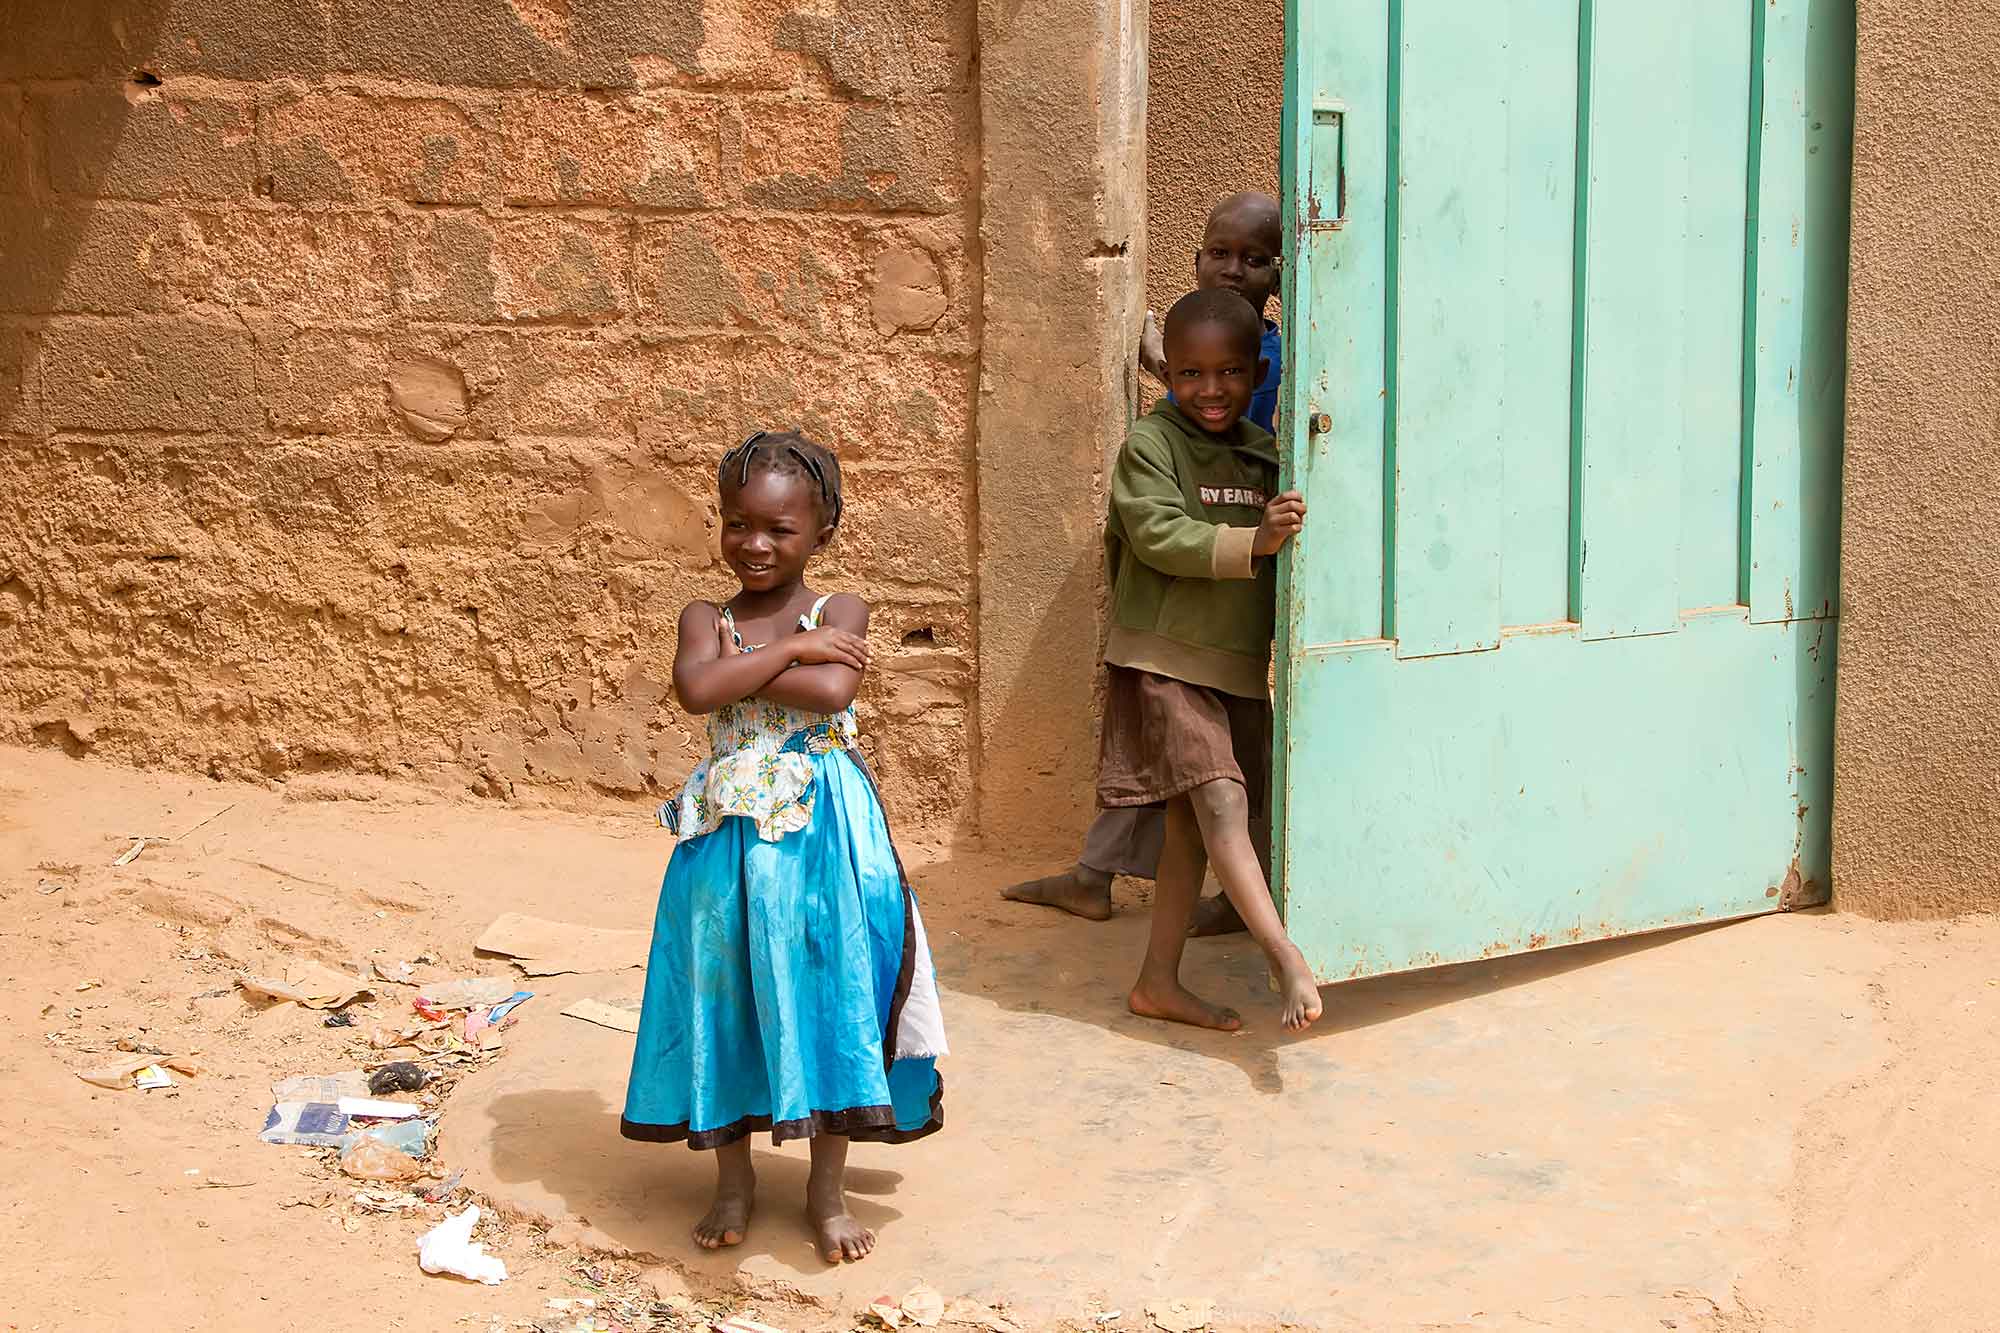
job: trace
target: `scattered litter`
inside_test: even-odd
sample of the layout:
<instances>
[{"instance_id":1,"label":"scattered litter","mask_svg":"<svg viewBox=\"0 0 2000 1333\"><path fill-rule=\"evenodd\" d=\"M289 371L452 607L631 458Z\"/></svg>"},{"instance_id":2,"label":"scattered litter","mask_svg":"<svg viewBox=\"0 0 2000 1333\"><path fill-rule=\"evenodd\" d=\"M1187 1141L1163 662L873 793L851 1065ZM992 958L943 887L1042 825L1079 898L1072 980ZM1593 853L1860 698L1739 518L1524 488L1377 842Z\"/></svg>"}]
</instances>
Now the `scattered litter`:
<instances>
[{"instance_id":1,"label":"scattered litter","mask_svg":"<svg viewBox=\"0 0 2000 1333\"><path fill-rule=\"evenodd\" d=\"M363 1097L370 1092L369 1081L366 1075L357 1070L326 1076L296 1076L271 1085L273 1102L337 1103L342 1097Z\"/></svg>"},{"instance_id":2,"label":"scattered litter","mask_svg":"<svg viewBox=\"0 0 2000 1333\"><path fill-rule=\"evenodd\" d=\"M385 1181L411 1180L422 1176L424 1168L416 1158L372 1135L363 1134L341 1153L339 1162L342 1173L358 1179Z\"/></svg>"},{"instance_id":3,"label":"scattered litter","mask_svg":"<svg viewBox=\"0 0 2000 1333\"><path fill-rule=\"evenodd\" d=\"M508 978L482 977L425 985L414 1003L419 1013L430 1018L447 1011L472 1009L495 1004L511 998L517 992L514 983Z\"/></svg>"},{"instance_id":4,"label":"scattered litter","mask_svg":"<svg viewBox=\"0 0 2000 1333\"><path fill-rule=\"evenodd\" d=\"M150 1090L174 1087L174 1081L165 1069L156 1064L150 1064L133 1073L133 1082L135 1087L142 1090Z\"/></svg>"},{"instance_id":5,"label":"scattered litter","mask_svg":"<svg viewBox=\"0 0 2000 1333\"><path fill-rule=\"evenodd\" d=\"M421 1191L425 1201L432 1203L438 1203L447 1199L456 1192L465 1174L465 1168L461 1167L455 1170L444 1180L428 1187Z\"/></svg>"},{"instance_id":6,"label":"scattered litter","mask_svg":"<svg viewBox=\"0 0 2000 1333\"><path fill-rule=\"evenodd\" d=\"M286 1200L280 1203L280 1208L310 1207L317 1208L326 1208L335 1201L336 1195L332 1188L322 1188L308 1195Z\"/></svg>"},{"instance_id":7,"label":"scattered litter","mask_svg":"<svg viewBox=\"0 0 2000 1333\"><path fill-rule=\"evenodd\" d=\"M767 1324L762 1323L742 1315L737 1315L710 1325L714 1333L783 1333L783 1331Z\"/></svg>"},{"instance_id":8,"label":"scattered litter","mask_svg":"<svg viewBox=\"0 0 2000 1333\"><path fill-rule=\"evenodd\" d=\"M414 1119L369 1128L351 1136L355 1143L368 1139L384 1144L414 1158L421 1158L426 1154L431 1126L426 1120Z\"/></svg>"},{"instance_id":9,"label":"scattered litter","mask_svg":"<svg viewBox=\"0 0 2000 1333\"><path fill-rule=\"evenodd\" d=\"M421 1113L421 1108L413 1104L372 1098L356 1097L340 1097L337 1103L337 1110L352 1118L363 1118L399 1120L417 1116Z\"/></svg>"},{"instance_id":10,"label":"scattered litter","mask_svg":"<svg viewBox=\"0 0 2000 1333\"><path fill-rule=\"evenodd\" d=\"M148 844L146 837L134 838L133 844L130 848L114 860L113 867L123 867L134 861L142 852Z\"/></svg>"},{"instance_id":11,"label":"scattered litter","mask_svg":"<svg viewBox=\"0 0 2000 1333\"><path fill-rule=\"evenodd\" d=\"M352 1015L344 1011L336 1011L325 1018L323 1025L328 1028L351 1027L355 1025L355 1019Z\"/></svg>"},{"instance_id":12,"label":"scattered litter","mask_svg":"<svg viewBox=\"0 0 2000 1333\"><path fill-rule=\"evenodd\" d=\"M1102 1325L1114 1323L1123 1316L1123 1310L1119 1309L1100 1313L1091 1316L1091 1322Z\"/></svg>"},{"instance_id":13,"label":"scattered litter","mask_svg":"<svg viewBox=\"0 0 2000 1333\"><path fill-rule=\"evenodd\" d=\"M334 1103L281 1102L273 1106L259 1135L264 1143L326 1147L342 1147L348 1142L350 1118Z\"/></svg>"},{"instance_id":14,"label":"scattered litter","mask_svg":"<svg viewBox=\"0 0 2000 1333\"><path fill-rule=\"evenodd\" d=\"M419 1195L406 1191L394 1191L379 1189L364 1189L354 1193L352 1200L356 1206L366 1211L381 1213L392 1213L423 1207L424 1201Z\"/></svg>"},{"instance_id":15,"label":"scattered litter","mask_svg":"<svg viewBox=\"0 0 2000 1333\"><path fill-rule=\"evenodd\" d=\"M878 1297L868 1305L867 1313L890 1329L897 1329L906 1324L922 1327L936 1327L944 1316L945 1304L941 1295L935 1289L920 1283L913 1286L899 1301L887 1296Z\"/></svg>"},{"instance_id":16,"label":"scattered litter","mask_svg":"<svg viewBox=\"0 0 2000 1333\"><path fill-rule=\"evenodd\" d=\"M488 1015L489 1023L495 1025L501 1024L515 1008L533 997L533 992L517 991L507 999L493 1006Z\"/></svg>"},{"instance_id":17,"label":"scattered litter","mask_svg":"<svg viewBox=\"0 0 2000 1333\"><path fill-rule=\"evenodd\" d=\"M420 1268L427 1273L448 1273L490 1285L498 1284L507 1277L506 1266L498 1257L485 1254L483 1244L470 1241L471 1233L480 1216L480 1209L474 1204L455 1216L450 1216L419 1239Z\"/></svg>"},{"instance_id":18,"label":"scattered litter","mask_svg":"<svg viewBox=\"0 0 2000 1333\"><path fill-rule=\"evenodd\" d=\"M95 979L88 979L77 984L74 988L76 992L83 992L103 986L103 981Z\"/></svg>"},{"instance_id":19,"label":"scattered litter","mask_svg":"<svg viewBox=\"0 0 2000 1333\"><path fill-rule=\"evenodd\" d=\"M1162 1304L1149 1306L1146 1313L1156 1327L1167 1333L1194 1333L1209 1326L1213 1312L1213 1302L1208 1300L1193 1301L1175 1300Z\"/></svg>"},{"instance_id":20,"label":"scattered litter","mask_svg":"<svg viewBox=\"0 0 2000 1333\"><path fill-rule=\"evenodd\" d=\"M1022 1327L998 1311L973 1300L961 1298L952 1302L943 1312L943 1321L947 1324L986 1328L993 1333L1023 1333Z\"/></svg>"},{"instance_id":21,"label":"scattered litter","mask_svg":"<svg viewBox=\"0 0 2000 1333\"><path fill-rule=\"evenodd\" d=\"M507 957L528 976L614 971L644 965L650 943L649 932L638 930L607 930L542 919L518 913L508 913L495 920L474 944L476 952Z\"/></svg>"},{"instance_id":22,"label":"scattered litter","mask_svg":"<svg viewBox=\"0 0 2000 1333\"><path fill-rule=\"evenodd\" d=\"M429 1078L429 1073L417 1065L406 1061L398 1061L381 1066L366 1078L366 1093L377 1095L394 1092L415 1091L423 1087ZM346 1093L347 1097L358 1094Z\"/></svg>"},{"instance_id":23,"label":"scattered litter","mask_svg":"<svg viewBox=\"0 0 2000 1333\"><path fill-rule=\"evenodd\" d=\"M638 1032L639 1014L637 1007L629 1008L592 999L578 1000L561 1011L561 1015L579 1019L621 1032L634 1033Z\"/></svg>"},{"instance_id":24,"label":"scattered litter","mask_svg":"<svg viewBox=\"0 0 2000 1333\"><path fill-rule=\"evenodd\" d=\"M244 976L237 979L238 986L248 997L268 999L275 1002L288 1001L313 1009L338 1009L371 992L367 983L358 978L335 971L320 964L308 961L290 967L283 980L262 977Z\"/></svg>"},{"instance_id":25,"label":"scattered litter","mask_svg":"<svg viewBox=\"0 0 2000 1333\"><path fill-rule=\"evenodd\" d=\"M917 1284L906 1293L901 1302L902 1312L909 1321L921 1327L936 1327L941 1320L945 1306L942 1296L935 1289L923 1284Z\"/></svg>"},{"instance_id":26,"label":"scattered litter","mask_svg":"<svg viewBox=\"0 0 2000 1333\"><path fill-rule=\"evenodd\" d=\"M193 834L235 808L234 802L225 805L189 828L172 840L177 841L183 841Z\"/></svg>"},{"instance_id":27,"label":"scattered litter","mask_svg":"<svg viewBox=\"0 0 2000 1333\"><path fill-rule=\"evenodd\" d=\"M250 1181L236 1182L210 1179L196 1183L196 1188L231 1189L251 1187L258 1182Z\"/></svg>"},{"instance_id":28,"label":"scattered litter","mask_svg":"<svg viewBox=\"0 0 2000 1333\"><path fill-rule=\"evenodd\" d=\"M141 1054L119 1062L89 1070L77 1071L77 1077L94 1085L112 1089L126 1089L141 1085L135 1083L135 1077L150 1069L164 1077L167 1069L192 1078L200 1073L200 1065L190 1057L174 1056L162 1059L153 1054ZM146 1086L171 1086L173 1082L169 1078L165 1084L154 1083Z\"/></svg>"},{"instance_id":29,"label":"scattered litter","mask_svg":"<svg viewBox=\"0 0 2000 1333\"><path fill-rule=\"evenodd\" d=\"M379 961L373 961L371 965L371 971L377 979L393 984L402 985L416 985L413 965L408 962L399 962L390 967L386 967Z\"/></svg>"}]
</instances>

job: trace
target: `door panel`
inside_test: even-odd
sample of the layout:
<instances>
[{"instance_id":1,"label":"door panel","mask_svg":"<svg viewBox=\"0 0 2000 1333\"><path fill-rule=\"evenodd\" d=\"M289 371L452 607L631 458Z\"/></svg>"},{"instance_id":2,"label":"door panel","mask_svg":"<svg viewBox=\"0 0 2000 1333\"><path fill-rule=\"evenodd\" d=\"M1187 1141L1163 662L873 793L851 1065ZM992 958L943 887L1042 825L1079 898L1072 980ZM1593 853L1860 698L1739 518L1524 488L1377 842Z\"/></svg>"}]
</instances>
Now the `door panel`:
<instances>
[{"instance_id":1,"label":"door panel","mask_svg":"<svg viewBox=\"0 0 2000 1333\"><path fill-rule=\"evenodd\" d=\"M1621 0L1505 0L1470 8L1444 0L1292 0L1288 7L1285 442L1288 478L1310 501L1308 527L1281 560L1277 869L1288 926L1323 978L1336 979L1799 905L1826 886L1852 40L1852 0L1697 0L1680 7Z\"/></svg>"},{"instance_id":2,"label":"door panel","mask_svg":"<svg viewBox=\"0 0 2000 1333\"><path fill-rule=\"evenodd\" d=\"M1506 9L1497 5L1462 6L1454 0L1413 0L1403 6L1398 150L1405 169L1390 198L1398 280L1394 434L1388 450L1395 478L1391 507L1395 584L1389 629L1401 657L1491 649L1499 643L1505 359L1487 354L1504 343L1506 303L1507 118L1495 110L1506 105L1508 67L1491 57L1507 47Z\"/></svg>"},{"instance_id":3,"label":"door panel","mask_svg":"<svg viewBox=\"0 0 2000 1333\"><path fill-rule=\"evenodd\" d=\"M1579 616L1586 639L1672 632L1681 610L1678 570L1686 344L1686 250L1690 119L1686 82L1693 31L1680 6L1608 0L1592 7L1588 51L1585 229L1581 524Z\"/></svg>"},{"instance_id":4,"label":"door panel","mask_svg":"<svg viewBox=\"0 0 2000 1333\"><path fill-rule=\"evenodd\" d=\"M1501 624L1518 627L1568 619L1570 547L1572 312L1574 261L1578 10L1574 4L1542 3L1499 8L1509 18L1506 97L1487 112L1507 126L1506 315L1501 350L1507 373L1503 391L1504 507Z\"/></svg>"}]
</instances>

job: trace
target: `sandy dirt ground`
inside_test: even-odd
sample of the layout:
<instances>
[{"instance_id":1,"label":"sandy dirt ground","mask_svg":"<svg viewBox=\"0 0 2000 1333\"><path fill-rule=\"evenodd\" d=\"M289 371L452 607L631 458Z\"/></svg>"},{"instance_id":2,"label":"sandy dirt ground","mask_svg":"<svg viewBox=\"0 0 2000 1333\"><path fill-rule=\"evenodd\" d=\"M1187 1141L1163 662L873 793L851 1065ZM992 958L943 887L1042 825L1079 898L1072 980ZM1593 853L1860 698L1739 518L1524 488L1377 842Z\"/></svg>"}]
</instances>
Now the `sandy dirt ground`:
<instances>
[{"instance_id":1,"label":"sandy dirt ground","mask_svg":"<svg viewBox=\"0 0 2000 1333\"><path fill-rule=\"evenodd\" d=\"M1327 1019L1304 1039L1280 1039L1254 954L1241 939L1191 947L1190 978L1251 1018L1243 1036L1187 1032L1130 1019L1119 1002L1145 927L1142 901L1128 891L1115 921L1096 927L997 901L995 889L1023 868L996 857L909 847L940 969L951 1032L946 1132L919 1145L855 1149L856 1210L883 1238L864 1264L830 1270L814 1257L796 1207L805 1154L759 1147L762 1206L748 1244L720 1256L695 1253L684 1238L708 1184L708 1158L616 1136L631 1038L560 1014L574 1000L636 998L637 969L530 979L472 947L487 923L510 910L604 928L646 929L668 845L635 808L584 818L327 778L266 790L0 750L0 1320L5 1329L687 1329L735 1312L793 1331L864 1327L868 1302L924 1284L993 1327L1141 1330L1205 1317L1222 1328L1985 1329L2000 1327L2000 1289L1987 1275L2000 1230L2000 921L1887 926L1830 914L1775 918L1330 988ZM441 1122L429 1180L464 1173L448 1202L375 1212L355 1195L403 1190L344 1178L323 1150L258 1142L275 1079L356 1069L384 1058L365 1035L413 1023L412 987L379 982L345 1029L293 1004L260 1010L235 983L309 962L357 973L421 958L418 977L507 976L535 993L489 1057L434 1061L444 1085L417 1099ZM479 1236L512 1274L494 1288L419 1272L416 1237L469 1200L486 1207ZM203 1071L156 1092L100 1089L75 1077L128 1051L195 1056ZM123 867L111 864L139 837L161 837Z\"/></svg>"}]
</instances>

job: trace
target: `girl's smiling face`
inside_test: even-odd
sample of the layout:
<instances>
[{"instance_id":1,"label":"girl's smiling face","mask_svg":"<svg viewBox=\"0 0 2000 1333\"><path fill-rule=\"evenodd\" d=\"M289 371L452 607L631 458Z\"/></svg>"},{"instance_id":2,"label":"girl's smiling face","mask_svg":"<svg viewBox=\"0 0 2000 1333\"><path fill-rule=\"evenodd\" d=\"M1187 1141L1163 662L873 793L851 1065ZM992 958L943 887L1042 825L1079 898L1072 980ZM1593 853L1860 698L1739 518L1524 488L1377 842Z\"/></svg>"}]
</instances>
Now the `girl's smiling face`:
<instances>
[{"instance_id":1,"label":"girl's smiling face","mask_svg":"<svg viewBox=\"0 0 2000 1333\"><path fill-rule=\"evenodd\" d=\"M832 527L821 522L815 486L809 478L786 470L755 469L743 484L725 486L721 496L722 529L720 543L722 556L745 590L760 592L785 587L802 580L806 565L831 536Z\"/></svg>"}]
</instances>

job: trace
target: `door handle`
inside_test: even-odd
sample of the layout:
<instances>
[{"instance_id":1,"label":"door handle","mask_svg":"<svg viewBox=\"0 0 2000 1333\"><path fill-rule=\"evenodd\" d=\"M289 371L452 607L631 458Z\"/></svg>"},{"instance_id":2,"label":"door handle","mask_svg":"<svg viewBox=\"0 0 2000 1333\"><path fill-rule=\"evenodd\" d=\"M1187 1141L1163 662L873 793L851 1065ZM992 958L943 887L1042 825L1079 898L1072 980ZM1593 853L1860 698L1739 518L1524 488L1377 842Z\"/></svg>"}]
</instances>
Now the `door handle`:
<instances>
[{"instance_id":1,"label":"door handle","mask_svg":"<svg viewBox=\"0 0 2000 1333\"><path fill-rule=\"evenodd\" d=\"M1307 186L1307 226L1309 230L1339 230L1347 219L1344 138L1345 120L1348 110L1343 101L1316 97L1312 110L1311 150Z\"/></svg>"}]
</instances>

